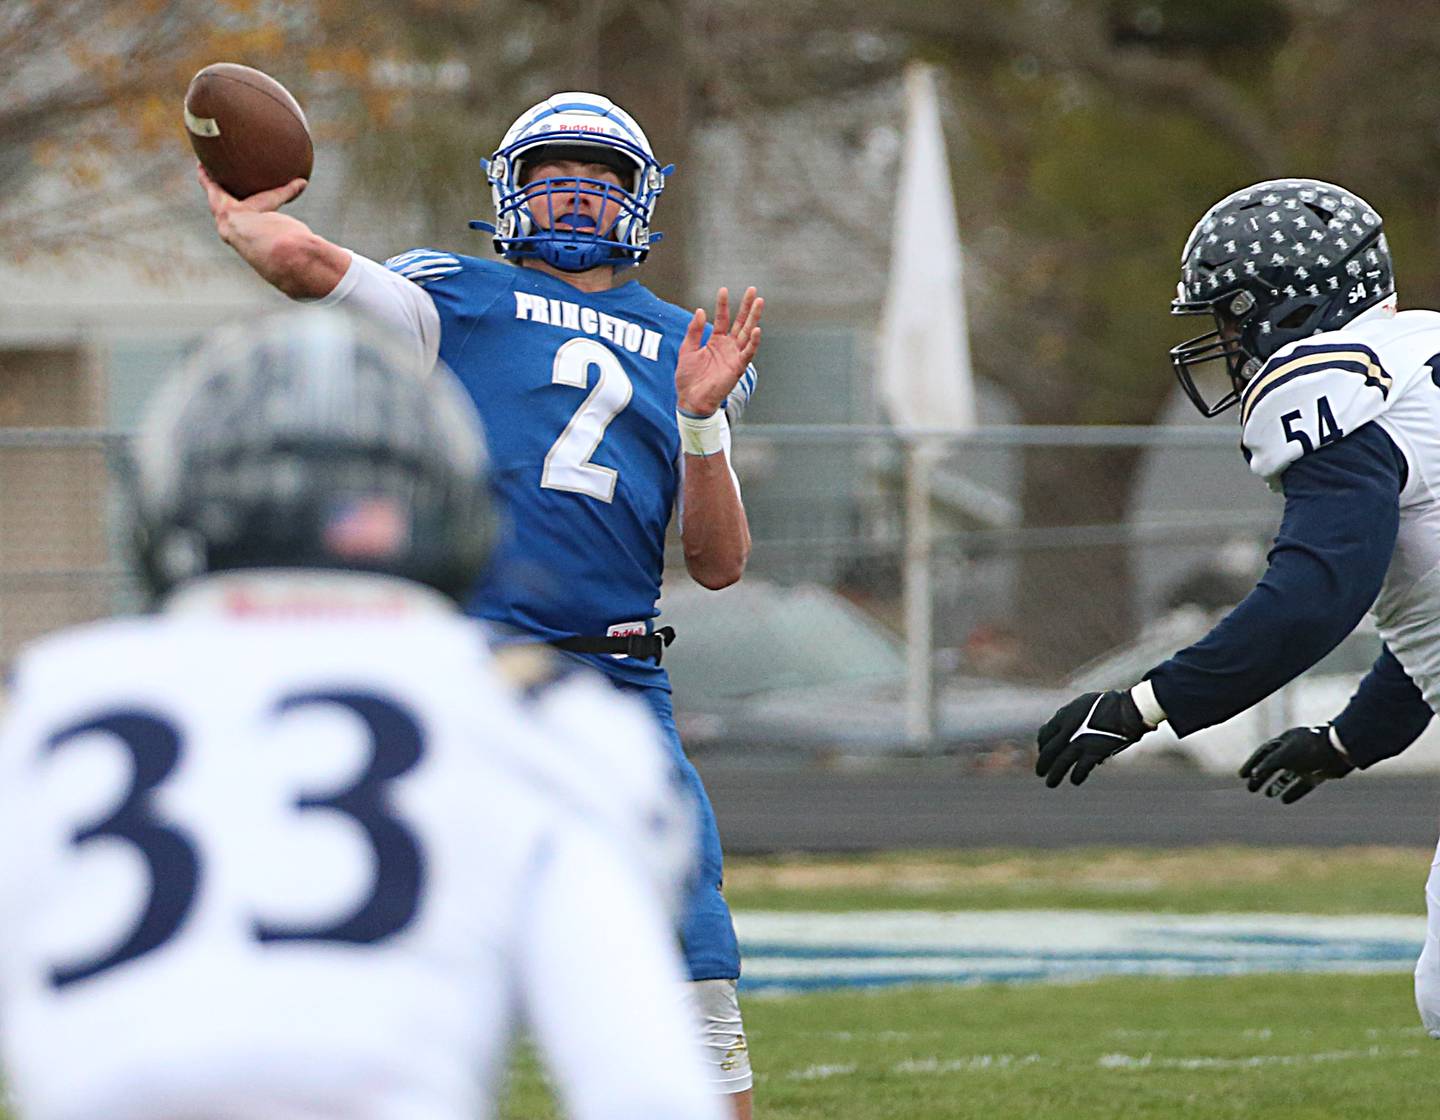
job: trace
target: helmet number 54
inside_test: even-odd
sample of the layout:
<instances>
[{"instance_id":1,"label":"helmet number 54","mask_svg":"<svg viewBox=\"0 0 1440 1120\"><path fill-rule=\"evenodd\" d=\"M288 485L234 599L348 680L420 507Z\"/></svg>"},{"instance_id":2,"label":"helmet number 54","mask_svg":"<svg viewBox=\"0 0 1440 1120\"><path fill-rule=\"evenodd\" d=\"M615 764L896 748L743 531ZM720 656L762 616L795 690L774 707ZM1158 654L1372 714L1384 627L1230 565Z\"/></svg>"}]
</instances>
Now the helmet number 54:
<instances>
[{"instance_id":1,"label":"helmet number 54","mask_svg":"<svg viewBox=\"0 0 1440 1120\"><path fill-rule=\"evenodd\" d=\"M587 388L591 366L598 369L597 381L545 456L540 487L584 494L606 503L612 502L619 473L615 469L592 463L591 459L613 419L629 405L633 391L632 382L614 353L600 342L586 338L572 338L559 348L552 366L552 384L581 389Z\"/></svg>"}]
</instances>

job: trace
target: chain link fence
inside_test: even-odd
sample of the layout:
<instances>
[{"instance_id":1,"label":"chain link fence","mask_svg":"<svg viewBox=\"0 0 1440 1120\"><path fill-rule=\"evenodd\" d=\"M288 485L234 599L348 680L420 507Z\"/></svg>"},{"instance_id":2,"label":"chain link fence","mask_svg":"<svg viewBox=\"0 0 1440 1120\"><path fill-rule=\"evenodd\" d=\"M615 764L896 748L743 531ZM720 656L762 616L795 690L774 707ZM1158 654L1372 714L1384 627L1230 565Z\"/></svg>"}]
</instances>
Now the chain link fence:
<instances>
[{"instance_id":1,"label":"chain link fence","mask_svg":"<svg viewBox=\"0 0 1440 1120\"><path fill-rule=\"evenodd\" d=\"M121 496L116 465L124 437L101 430L0 428L0 665L7 664L22 645L52 630L136 608L136 595L123 563Z\"/></svg>"},{"instance_id":2,"label":"chain link fence","mask_svg":"<svg viewBox=\"0 0 1440 1120\"><path fill-rule=\"evenodd\" d=\"M677 540L671 548L661 612L681 636L668 654L682 734L692 750L740 754L757 761L786 755L963 752L994 766L1025 750L1037 724L1076 688L1126 685L1191 640L1254 585L1280 516L1281 501L1244 467L1231 426L1130 428L992 427L961 436L903 435L879 426L747 424L737 433L735 460L755 540L747 578L725 592L705 592L686 577ZM125 493L120 481L126 434L112 429L0 429L0 662L8 661L24 643L57 628L139 608L140 598L127 570ZM1323 664L1326 686L1313 698L1291 688L1235 740L1231 754L1295 718L1325 718L1338 708L1375 651L1374 635L1361 633ZM922 446L926 470L922 498L913 469ZM918 509L927 510L925 539L916 538ZM918 733L913 720L918 691L925 717Z\"/></svg>"},{"instance_id":3,"label":"chain link fence","mask_svg":"<svg viewBox=\"0 0 1440 1120\"><path fill-rule=\"evenodd\" d=\"M737 435L735 455L755 544L743 583L719 593L702 592L672 567L661 608L680 636L668 657L686 746L759 758L781 752L864 755L943 751L963 754L982 766L1022 765L1039 724L1077 689L1127 686L1168 655L1198 638L1256 583L1282 510L1282 500L1246 469L1232 425L1137 428L998 426L950 437L871 426L745 425ZM1218 767L1331 696L1307 697L1291 689L1200 761ZM1333 685L1341 703L1376 652L1374 634L1361 634L1331 663L1345 668ZM1185 753L1171 741L1158 752ZM918 488L916 462L926 465Z\"/></svg>"}]
</instances>

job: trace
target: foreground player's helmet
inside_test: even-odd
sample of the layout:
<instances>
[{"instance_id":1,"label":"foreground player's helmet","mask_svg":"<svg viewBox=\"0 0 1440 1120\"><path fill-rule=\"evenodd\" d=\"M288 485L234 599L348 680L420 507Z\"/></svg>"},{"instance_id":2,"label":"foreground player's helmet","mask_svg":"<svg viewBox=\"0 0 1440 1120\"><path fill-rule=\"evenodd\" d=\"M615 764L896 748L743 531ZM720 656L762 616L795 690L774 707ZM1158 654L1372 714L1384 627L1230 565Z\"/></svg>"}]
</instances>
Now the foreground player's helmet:
<instances>
[{"instance_id":1,"label":"foreground player's helmet","mask_svg":"<svg viewBox=\"0 0 1440 1120\"><path fill-rule=\"evenodd\" d=\"M1211 315L1217 328L1173 347L1169 355L1183 390L1203 415L1213 416L1236 403L1245 385L1269 357L1286 344L1317 333L1334 330L1394 294L1392 262L1379 214L1361 198L1339 187L1309 178L1265 181L1229 195L1206 212L1188 238L1181 257L1182 276L1172 308L1174 315ZM1197 381L1223 362L1223 378L1209 378L1218 384L1219 395L1205 391Z\"/></svg>"},{"instance_id":2,"label":"foreground player's helmet","mask_svg":"<svg viewBox=\"0 0 1440 1120\"><path fill-rule=\"evenodd\" d=\"M581 271L604 265L622 267L642 262L661 235L650 233L651 213L672 167L662 168L655 160L646 136L631 116L603 96L580 92L555 94L523 113L508 130L495 154L485 164L496 212L496 223L472 222L472 227L493 232L496 251L509 259L538 258L565 271ZM587 177L548 178L526 185L525 172L543 157L604 164L617 172L622 186ZM586 216L573 214L576 193L595 198L600 204L618 203L618 216L604 229L594 227ZM572 218L575 229L554 229L557 220ZM536 212L546 213L548 230L535 222Z\"/></svg>"},{"instance_id":3,"label":"foreground player's helmet","mask_svg":"<svg viewBox=\"0 0 1440 1120\"><path fill-rule=\"evenodd\" d=\"M460 600L476 581L490 555L495 529L483 435L475 409L449 371L440 366L428 375L411 349L378 328L333 311L303 310L218 330L182 365L149 409L136 446L135 523L139 575L157 598L193 576L239 569L274 568L348 569L406 577Z\"/></svg>"}]
</instances>

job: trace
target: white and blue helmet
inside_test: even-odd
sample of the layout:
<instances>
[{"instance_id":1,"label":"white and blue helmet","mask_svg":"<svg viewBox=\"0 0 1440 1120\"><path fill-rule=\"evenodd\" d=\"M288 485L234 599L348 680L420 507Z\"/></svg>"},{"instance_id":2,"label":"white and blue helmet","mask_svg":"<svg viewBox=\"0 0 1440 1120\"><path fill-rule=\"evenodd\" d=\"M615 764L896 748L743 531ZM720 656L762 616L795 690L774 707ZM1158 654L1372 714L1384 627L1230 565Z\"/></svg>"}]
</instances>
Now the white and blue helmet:
<instances>
[{"instance_id":1,"label":"white and blue helmet","mask_svg":"<svg viewBox=\"0 0 1440 1120\"><path fill-rule=\"evenodd\" d=\"M650 222L656 200L672 167L661 167L654 158L648 139L632 117L605 97L583 92L564 92L553 95L524 112L508 130L495 154L484 163L495 207L496 223L472 222L471 226L493 233L496 251L509 259L538 258L565 271L583 271L602 265L624 267L642 262L660 235L651 233ZM567 196L572 199L576 193L594 195L603 203L619 203L619 213L608 229L543 229L532 217L536 206L551 207L552 224ZM623 188L599 179L565 177L522 186L525 167L541 156L607 164L618 172Z\"/></svg>"}]
</instances>

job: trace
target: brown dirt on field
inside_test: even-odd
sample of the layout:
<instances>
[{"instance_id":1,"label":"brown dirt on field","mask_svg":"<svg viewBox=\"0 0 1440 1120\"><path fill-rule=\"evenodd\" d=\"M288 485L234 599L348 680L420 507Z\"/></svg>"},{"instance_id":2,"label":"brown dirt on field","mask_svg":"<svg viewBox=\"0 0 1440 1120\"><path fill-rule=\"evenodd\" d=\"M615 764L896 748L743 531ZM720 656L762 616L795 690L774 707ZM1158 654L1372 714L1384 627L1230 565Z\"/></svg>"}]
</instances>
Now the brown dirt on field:
<instances>
[{"instance_id":1,"label":"brown dirt on field","mask_svg":"<svg viewBox=\"0 0 1440 1120\"><path fill-rule=\"evenodd\" d=\"M1430 856L1427 850L1376 846L1332 849L1264 849L1219 847L1176 851L1115 850L1054 853L1037 852L891 853L867 857L791 855L726 860L726 889L746 890L769 889L806 891L877 889L919 894L979 888L1078 888L1119 893L1148 891L1170 886L1262 884L1282 881L1315 880L1393 870L1422 874Z\"/></svg>"}]
</instances>

